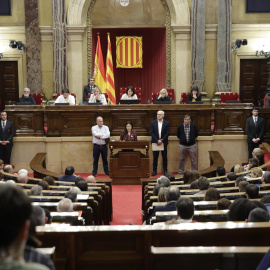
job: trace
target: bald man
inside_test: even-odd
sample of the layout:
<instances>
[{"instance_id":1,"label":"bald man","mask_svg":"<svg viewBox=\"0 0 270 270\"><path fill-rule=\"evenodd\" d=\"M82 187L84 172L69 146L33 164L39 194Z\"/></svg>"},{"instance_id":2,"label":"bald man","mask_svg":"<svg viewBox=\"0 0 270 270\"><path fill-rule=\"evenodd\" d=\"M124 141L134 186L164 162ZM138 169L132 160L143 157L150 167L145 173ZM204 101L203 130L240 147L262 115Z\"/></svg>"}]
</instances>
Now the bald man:
<instances>
[{"instance_id":1,"label":"bald man","mask_svg":"<svg viewBox=\"0 0 270 270\"><path fill-rule=\"evenodd\" d=\"M103 118L100 116L96 118L96 125L92 127L93 144L93 168L92 175L95 177L97 173L98 169L98 162L100 155L101 154L103 162L104 171L107 176L109 176L110 175L108 167L107 155L108 153L108 148L106 144L106 139L110 138L110 133L109 128L105 125L103 123Z\"/></svg>"}]
</instances>

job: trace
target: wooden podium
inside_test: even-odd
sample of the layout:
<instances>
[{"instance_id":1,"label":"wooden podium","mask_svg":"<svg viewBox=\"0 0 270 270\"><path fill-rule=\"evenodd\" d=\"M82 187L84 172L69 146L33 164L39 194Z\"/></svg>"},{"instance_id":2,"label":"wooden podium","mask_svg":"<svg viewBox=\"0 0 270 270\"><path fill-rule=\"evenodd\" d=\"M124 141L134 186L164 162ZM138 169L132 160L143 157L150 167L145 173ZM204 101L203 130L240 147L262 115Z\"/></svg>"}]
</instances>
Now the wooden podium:
<instances>
[{"instance_id":1,"label":"wooden podium","mask_svg":"<svg viewBox=\"0 0 270 270\"><path fill-rule=\"evenodd\" d=\"M110 176L113 180L113 184L141 184L140 178L147 178L150 176L149 171L149 166L150 162L149 157L149 141L112 141L109 143L110 155ZM145 149L146 153L144 154L139 151L135 151L134 149ZM123 149L115 154L113 154L113 149Z\"/></svg>"}]
</instances>

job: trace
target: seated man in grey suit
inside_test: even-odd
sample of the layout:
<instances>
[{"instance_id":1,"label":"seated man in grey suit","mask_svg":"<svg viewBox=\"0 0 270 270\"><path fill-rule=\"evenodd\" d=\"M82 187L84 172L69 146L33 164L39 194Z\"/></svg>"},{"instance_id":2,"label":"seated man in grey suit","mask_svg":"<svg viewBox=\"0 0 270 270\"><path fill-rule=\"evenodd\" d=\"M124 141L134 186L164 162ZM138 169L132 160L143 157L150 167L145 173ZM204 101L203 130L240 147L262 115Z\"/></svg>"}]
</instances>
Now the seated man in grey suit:
<instances>
[{"instance_id":1,"label":"seated man in grey suit","mask_svg":"<svg viewBox=\"0 0 270 270\"><path fill-rule=\"evenodd\" d=\"M147 221L146 224L150 224L150 220L156 215L156 212L176 211L176 202L180 196L181 195L180 192L179 188L174 186L171 186L170 188L169 186L166 192L166 196L165 198L167 202L167 204L163 206L156 206L152 214Z\"/></svg>"}]
</instances>

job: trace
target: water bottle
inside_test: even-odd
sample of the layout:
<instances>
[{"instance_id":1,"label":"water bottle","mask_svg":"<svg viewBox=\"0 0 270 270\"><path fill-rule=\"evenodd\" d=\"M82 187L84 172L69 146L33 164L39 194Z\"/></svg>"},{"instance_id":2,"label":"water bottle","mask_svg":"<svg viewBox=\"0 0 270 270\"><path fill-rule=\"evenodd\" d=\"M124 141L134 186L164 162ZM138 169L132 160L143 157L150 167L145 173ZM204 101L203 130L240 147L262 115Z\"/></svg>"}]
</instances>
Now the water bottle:
<instances>
[{"instance_id":1,"label":"water bottle","mask_svg":"<svg viewBox=\"0 0 270 270\"><path fill-rule=\"evenodd\" d=\"M178 103L183 104L183 100L184 99L180 98L180 102Z\"/></svg>"},{"instance_id":2,"label":"water bottle","mask_svg":"<svg viewBox=\"0 0 270 270\"><path fill-rule=\"evenodd\" d=\"M150 100L148 98L147 104L150 104Z\"/></svg>"},{"instance_id":3,"label":"water bottle","mask_svg":"<svg viewBox=\"0 0 270 270\"><path fill-rule=\"evenodd\" d=\"M47 101L47 105L50 105L50 101L48 99Z\"/></svg>"},{"instance_id":4,"label":"water bottle","mask_svg":"<svg viewBox=\"0 0 270 270\"><path fill-rule=\"evenodd\" d=\"M77 105L82 105L81 99L80 101L79 99L79 104Z\"/></svg>"},{"instance_id":5,"label":"water bottle","mask_svg":"<svg viewBox=\"0 0 270 270\"><path fill-rule=\"evenodd\" d=\"M10 99L8 102L8 105L12 105L12 103Z\"/></svg>"}]
</instances>

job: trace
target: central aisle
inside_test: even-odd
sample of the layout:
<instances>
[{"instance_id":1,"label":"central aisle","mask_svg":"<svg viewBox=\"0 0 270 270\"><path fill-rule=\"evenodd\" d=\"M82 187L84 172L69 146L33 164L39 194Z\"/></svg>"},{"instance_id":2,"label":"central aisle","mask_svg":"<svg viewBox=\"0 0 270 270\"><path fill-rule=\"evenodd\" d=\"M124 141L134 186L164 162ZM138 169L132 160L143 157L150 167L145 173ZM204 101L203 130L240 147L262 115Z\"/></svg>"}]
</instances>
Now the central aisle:
<instances>
[{"instance_id":1,"label":"central aisle","mask_svg":"<svg viewBox=\"0 0 270 270\"><path fill-rule=\"evenodd\" d=\"M110 225L129 225L129 223L133 223L136 225L142 225L141 202L141 189L142 189L141 185L112 185L112 192L113 214L113 219Z\"/></svg>"}]
</instances>

